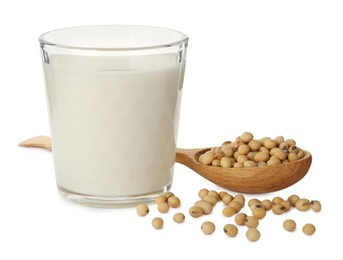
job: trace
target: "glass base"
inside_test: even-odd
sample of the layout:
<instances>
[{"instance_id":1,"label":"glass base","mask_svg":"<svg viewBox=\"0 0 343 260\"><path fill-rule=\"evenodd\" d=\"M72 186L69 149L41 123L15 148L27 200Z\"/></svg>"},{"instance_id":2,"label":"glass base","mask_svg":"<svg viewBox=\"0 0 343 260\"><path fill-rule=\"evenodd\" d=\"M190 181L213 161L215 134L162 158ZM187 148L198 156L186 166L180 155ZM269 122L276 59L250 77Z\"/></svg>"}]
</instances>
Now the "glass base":
<instances>
[{"instance_id":1,"label":"glass base","mask_svg":"<svg viewBox=\"0 0 343 260\"><path fill-rule=\"evenodd\" d=\"M157 197L165 192L170 190L172 184L170 184L156 191L150 193L131 196L96 196L84 194L76 193L66 189L60 186L58 186L59 193L66 199L73 202L87 206L95 207L108 208L117 208L134 206L140 203L147 203L153 201Z\"/></svg>"}]
</instances>

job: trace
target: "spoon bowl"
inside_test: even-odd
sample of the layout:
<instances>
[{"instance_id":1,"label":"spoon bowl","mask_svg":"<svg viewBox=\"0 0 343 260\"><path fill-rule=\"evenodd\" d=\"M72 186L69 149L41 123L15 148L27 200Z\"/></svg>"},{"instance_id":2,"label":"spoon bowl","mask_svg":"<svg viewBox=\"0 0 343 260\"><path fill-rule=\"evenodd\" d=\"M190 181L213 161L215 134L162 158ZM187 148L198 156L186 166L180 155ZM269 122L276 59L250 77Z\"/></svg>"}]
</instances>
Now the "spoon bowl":
<instances>
[{"instance_id":1,"label":"spoon bowl","mask_svg":"<svg viewBox=\"0 0 343 260\"><path fill-rule=\"evenodd\" d=\"M283 164L262 167L240 168L230 168L216 167L203 164L199 162L199 156L212 148L186 149L182 149L176 148L176 162L183 164L196 172L201 176L223 188L242 193L251 193L256 194L277 191L288 187L294 184L303 178L306 174L311 166L312 158L311 154L307 151L305 151L305 157L299 160ZM44 136L36 136L20 143L19 146L32 147L36 147L43 148L50 151L52 150L50 137Z\"/></svg>"},{"instance_id":2,"label":"spoon bowl","mask_svg":"<svg viewBox=\"0 0 343 260\"><path fill-rule=\"evenodd\" d=\"M307 173L311 165L312 157L308 151L305 151L305 157L299 160L283 164L260 167L242 168L230 168L216 167L199 163L199 156L212 148L200 148L198 149L177 149L176 156L176 162L183 164L190 168L203 177L221 187L234 191L242 193L249 193L256 194L277 191L288 187L294 184L303 178Z\"/></svg>"}]
</instances>

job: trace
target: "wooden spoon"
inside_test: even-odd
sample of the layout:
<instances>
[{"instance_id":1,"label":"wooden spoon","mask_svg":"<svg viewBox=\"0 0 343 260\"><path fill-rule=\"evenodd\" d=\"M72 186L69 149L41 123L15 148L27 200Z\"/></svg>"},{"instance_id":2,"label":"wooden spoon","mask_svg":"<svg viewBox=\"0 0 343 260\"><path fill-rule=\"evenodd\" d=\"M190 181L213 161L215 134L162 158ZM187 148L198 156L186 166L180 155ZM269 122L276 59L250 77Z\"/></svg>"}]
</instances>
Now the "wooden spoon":
<instances>
[{"instance_id":1,"label":"wooden spoon","mask_svg":"<svg viewBox=\"0 0 343 260\"><path fill-rule=\"evenodd\" d=\"M209 150L211 148L187 149L182 149L176 148L176 162L185 165L193 170L203 177L219 186L233 191L245 193L254 193L256 194L277 191L288 187L302 179L306 174L311 166L312 158L311 154L307 151L305 151L305 158L285 164L275 165L262 167L242 168L229 168L215 167L199 163L198 160L199 156ZM19 146L32 147L37 147L46 149L51 151L51 142L50 137L44 136L36 136L20 143Z\"/></svg>"}]
</instances>

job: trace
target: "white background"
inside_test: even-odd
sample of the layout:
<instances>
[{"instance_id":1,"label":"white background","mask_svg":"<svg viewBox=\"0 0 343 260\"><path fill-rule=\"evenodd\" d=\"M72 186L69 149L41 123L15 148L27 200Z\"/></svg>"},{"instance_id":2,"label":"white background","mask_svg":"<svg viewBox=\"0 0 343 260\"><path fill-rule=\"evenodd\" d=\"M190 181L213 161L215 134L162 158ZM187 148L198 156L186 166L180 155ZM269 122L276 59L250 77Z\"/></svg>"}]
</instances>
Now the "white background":
<instances>
[{"instance_id":1,"label":"white background","mask_svg":"<svg viewBox=\"0 0 343 260\"><path fill-rule=\"evenodd\" d=\"M18 1L3 1L0 8L0 25L1 29L0 54L0 198L1 202L0 227L0 259L246 259L250 257L257 259L287 259L300 256L305 258L335 256L337 260L342 258L341 243L336 237L343 232L341 223L342 212L341 199L342 159L342 115L343 105L341 91L343 80L343 6L341 1L275 1L187 1L183 0L163 1L116 0L78 1L66 0ZM211 216L193 219L188 216L188 209L197 198L197 191L202 188L222 190L182 165L176 165L173 190L182 200L181 211L187 214L186 222L178 226L172 220L173 210L165 216L164 230L154 230L150 224L151 219L159 214L152 204L150 214L144 218L137 217L134 208L120 209L95 209L73 204L61 198L56 189L51 153L42 150L18 148L17 144L24 139L41 134L49 135L43 78L37 35L49 30L63 27L92 24L139 24L166 27L184 32L190 36L179 132L178 146L184 148L216 146L227 140L231 140L244 131L251 131L257 137L282 135L296 139L299 146L311 151L314 160L311 169L305 178L290 188L274 193L259 195L258 198L272 198L277 195L286 198L295 192L299 196L322 201L323 209L321 213L292 211L282 216L274 216L271 212L260 223L261 239L256 243L249 242L245 236L246 227L239 227L239 235L232 240L221 231L224 224L233 222L233 218L224 218L221 214L222 205L218 205ZM212 236L202 235L199 225L206 220L212 220L218 227ZM290 234L282 229L282 221L291 217L299 223L296 232ZM315 224L318 230L311 238L301 232L302 225L308 222Z\"/></svg>"}]
</instances>

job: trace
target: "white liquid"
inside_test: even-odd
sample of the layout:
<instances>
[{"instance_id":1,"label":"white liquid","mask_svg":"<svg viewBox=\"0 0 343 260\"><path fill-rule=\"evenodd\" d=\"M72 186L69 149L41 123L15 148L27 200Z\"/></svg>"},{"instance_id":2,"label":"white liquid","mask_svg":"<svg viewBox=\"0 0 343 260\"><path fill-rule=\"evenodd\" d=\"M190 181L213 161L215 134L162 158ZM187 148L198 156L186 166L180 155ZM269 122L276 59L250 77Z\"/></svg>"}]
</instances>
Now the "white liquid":
<instances>
[{"instance_id":1,"label":"white liquid","mask_svg":"<svg viewBox=\"0 0 343 260\"><path fill-rule=\"evenodd\" d=\"M149 57L125 57L121 58L95 57L79 57L64 55L52 55L50 59L50 64L44 64L46 80L54 162L58 186L76 193L103 196L117 196L138 195L153 192L163 188L172 182L182 84L184 65L176 62L176 55L157 55Z\"/></svg>"}]
</instances>

